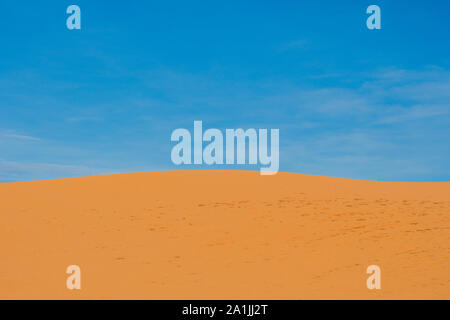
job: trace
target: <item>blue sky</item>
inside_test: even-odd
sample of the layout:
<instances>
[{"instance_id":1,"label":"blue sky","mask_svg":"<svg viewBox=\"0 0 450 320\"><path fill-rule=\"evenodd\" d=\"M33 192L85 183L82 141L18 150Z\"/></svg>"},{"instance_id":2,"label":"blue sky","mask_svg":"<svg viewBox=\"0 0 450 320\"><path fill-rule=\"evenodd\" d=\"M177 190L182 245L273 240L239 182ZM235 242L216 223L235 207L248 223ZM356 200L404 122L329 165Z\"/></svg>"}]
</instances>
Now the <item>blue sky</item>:
<instances>
[{"instance_id":1,"label":"blue sky","mask_svg":"<svg viewBox=\"0 0 450 320\"><path fill-rule=\"evenodd\" d=\"M205 128L280 128L280 171L363 179L399 181L450 181L450 1L444 1L197 1L27 1L17 0L0 2L2 47L0 51L0 182L81 176L110 173L182 169L214 169L219 167L178 166L172 165L170 134L174 129L183 127L192 130L194 120L202 120ZM66 29L66 8L72 4L80 5L82 13L82 31ZM380 5L382 15L382 30L366 29L366 8L372 4ZM259 169L259 167L232 167L228 169Z\"/></svg>"}]
</instances>

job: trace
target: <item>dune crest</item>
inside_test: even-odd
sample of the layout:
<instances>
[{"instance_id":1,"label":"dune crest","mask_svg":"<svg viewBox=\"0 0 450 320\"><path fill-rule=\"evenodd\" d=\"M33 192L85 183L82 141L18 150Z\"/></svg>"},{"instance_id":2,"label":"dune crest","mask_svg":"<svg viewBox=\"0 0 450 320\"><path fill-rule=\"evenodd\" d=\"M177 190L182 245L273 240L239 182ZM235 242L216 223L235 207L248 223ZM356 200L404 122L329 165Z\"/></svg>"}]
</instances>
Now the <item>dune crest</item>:
<instances>
[{"instance_id":1,"label":"dune crest","mask_svg":"<svg viewBox=\"0 0 450 320\"><path fill-rule=\"evenodd\" d=\"M283 173L271 176L262 176L256 171L176 171L126 174L68 179L0 184L0 299L110 299L373 299L450 299L450 183L378 182ZM82 290L66 290L66 267L73 264L80 266L82 274ZM382 290L368 290L366 286L366 268L370 265L380 265Z\"/></svg>"}]
</instances>

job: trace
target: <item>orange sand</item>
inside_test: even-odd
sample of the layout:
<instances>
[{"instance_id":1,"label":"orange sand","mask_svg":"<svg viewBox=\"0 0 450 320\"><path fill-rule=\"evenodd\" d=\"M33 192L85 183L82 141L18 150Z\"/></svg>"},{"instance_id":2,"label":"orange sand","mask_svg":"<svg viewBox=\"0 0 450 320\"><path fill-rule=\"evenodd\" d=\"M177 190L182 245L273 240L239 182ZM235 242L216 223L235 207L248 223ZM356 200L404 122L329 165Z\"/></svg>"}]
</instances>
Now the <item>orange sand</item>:
<instances>
[{"instance_id":1,"label":"orange sand","mask_svg":"<svg viewBox=\"0 0 450 320\"><path fill-rule=\"evenodd\" d=\"M0 299L92 299L317 299L431 299L450 299L450 183L411 183L375 182L283 173L272 176L260 176L258 172L226 171L176 171L170 172L141 173L31 182L0 184ZM80 265L82 272L82 290L66 290L66 267L72 264ZM373 264L381 266L381 291L369 291L366 286L366 267Z\"/></svg>"}]
</instances>

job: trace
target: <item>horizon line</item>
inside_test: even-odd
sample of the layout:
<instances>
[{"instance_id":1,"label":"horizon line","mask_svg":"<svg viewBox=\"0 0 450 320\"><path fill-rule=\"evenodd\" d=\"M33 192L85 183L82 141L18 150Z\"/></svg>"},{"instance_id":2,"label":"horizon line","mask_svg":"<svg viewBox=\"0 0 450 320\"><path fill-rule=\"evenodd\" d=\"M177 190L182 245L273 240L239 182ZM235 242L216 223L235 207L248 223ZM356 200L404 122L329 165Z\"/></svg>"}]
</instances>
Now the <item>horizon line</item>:
<instances>
[{"instance_id":1,"label":"horizon line","mask_svg":"<svg viewBox=\"0 0 450 320\"><path fill-rule=\"evenodd\" d=\"M0 182L0 185L24 183L46 182L67 180L84 179L103 177L107 177L129 175L147 174L168 173L187 173L185 172L194 173L194 172L201 173L225 173L229 172L236 173L250 173L269 179L277 177L279 175L297 175L335 179L342 180L361 181L365 182L388 183L429 184L446 183L450 183L450 181L398 181L376 180L330 176L283 171L279 171L275 174L271 175L261 175L259 170L249 170L227 169L178 169L176 170L167 170L145 171L138 171L114 173L96 174L95 175L79 176L60 178L55 178L36 180L26 180L20 181Z\"/></svg>"}]
</instances>

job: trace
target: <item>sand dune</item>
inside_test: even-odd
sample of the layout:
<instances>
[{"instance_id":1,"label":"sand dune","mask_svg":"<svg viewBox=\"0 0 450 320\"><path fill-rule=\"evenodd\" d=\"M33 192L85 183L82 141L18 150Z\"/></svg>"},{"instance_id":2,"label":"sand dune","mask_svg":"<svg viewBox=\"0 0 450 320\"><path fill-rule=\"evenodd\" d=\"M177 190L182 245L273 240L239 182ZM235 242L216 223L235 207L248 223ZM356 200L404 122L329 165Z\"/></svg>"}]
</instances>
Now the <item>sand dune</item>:
<instances>
[{"instance_id":1,"label":"sand dune","mask_svg":"<svg viewBox=\"0 0 450 320\"><path fill-rule=\"evenodd\" d=\"M175 171L169 172L141 173L43 181L0 184L0 298L5 299L86 299L96 298L151 299L392 299L450 299L450 183L411 183L375 182L283 173L272 176L262 176L257 172L229 171ZM82 290L66 290L66 267L72 264L80 265L82 272ZM366 288L366 267L373 264L381 266L382 290L371 291Z\"/></svg>"}]
</instances>

